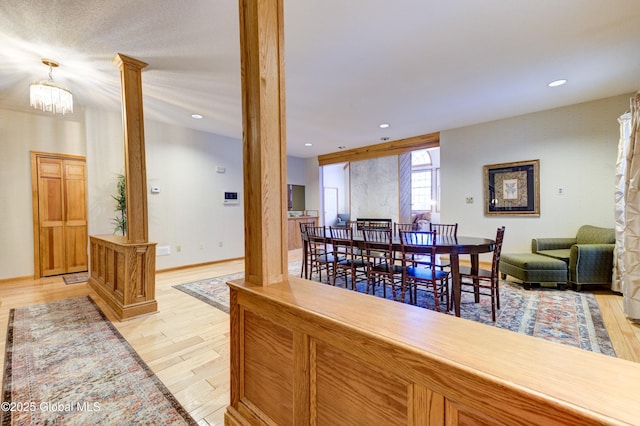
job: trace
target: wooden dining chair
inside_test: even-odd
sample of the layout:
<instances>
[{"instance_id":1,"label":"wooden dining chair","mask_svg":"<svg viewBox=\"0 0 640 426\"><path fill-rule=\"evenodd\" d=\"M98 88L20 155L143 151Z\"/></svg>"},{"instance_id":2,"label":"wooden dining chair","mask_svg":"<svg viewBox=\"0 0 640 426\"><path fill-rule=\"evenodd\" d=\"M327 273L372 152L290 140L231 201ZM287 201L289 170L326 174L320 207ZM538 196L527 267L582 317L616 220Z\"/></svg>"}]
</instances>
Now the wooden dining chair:
<instances>
[{"instance_id":1,"label":"wooden dining chair","mask_svg":"<svg viewBox=\"0 0 640 426\"><path fill-rule=\"evenodd\" d=\"M400 223L394 222L394 234L395 236L399 236L399 231L401 230L406 232L411 231L416 231L417 229L417 224L415 223Z\"/></svg>"},{"instance_id":2,"label":"wooden dining chair","mask_svg":"<svg viewBox=\"0 0 640 426\"><path fill-rule=\"evenodd\" d=\"M310 278L315 271L318 275L318 280L322 283L322 270L326 271L327 275L327 283L332 284L333 272L333 268L335 263L335 259L332 247L330 243L330 238L327 237L327 231L325 226L307 226L306 230L308 241L309 259L311 268Z\"/></svg>"},{"instance_id":3,"label":"wooden dining chair","mask_svg":"<svg viewBox=\"0 0 640 426\"><path fill-rule=\"evenodd\" d=\"M479 269L477 274L472 274L469 266L460 266L461 292L474 293L476 303L479 303L479 296L488 296L491 298L492 318L494 323L496 320L496 310L500 308L499 281L499 265L503 240L506 227L502 226L497 231L493 253L492 266L491 270Z\"/></svg>"},{"instance_id":4,"label":"wooden dining chair","mask_svg":"<svg viewBox=\"0 0 640 426\"><path fill-rule=\"evenodd\" d=\"M442 237L448 237L455 238L457 237L458 223L452 224L429 223L430 231L437 231L438 235ZM436 266L442 269L451 267L449 260L442 260L439 255L436 261Z\"/></svg>"},{"instance_id":5,"label":"wooden dining chair","mask_svg":"<svg viewBox=\"0 0 640 426\"><path fill-rule=\"evenodd\" d=\"M437 231L438 235L446 237L457 237L458 223L453 224L449 224L435 223L430 222L429 225L430 231Z\"/></svg>"},{"instance_id":6,"label":"wooden dining chair","mask_svg":"<svg viewBox=\"0 0 640 426\"><path fill-rule=\"evenodd\" d=\"M441 269L436 266L435 259L437 251L436 239L437 231L404 231L400 230L400 237L403 273L402 290L402 299L404 300L406 291L408 291L410 303L417 304L417 290L419 286L423 286L425 290L433 292L436 311L440 312L440 295L444 295L445 299L445 309L449 309L450 304L449 289L449 272ZM417 264L413 255L420 255L432 260L421 264Z\"/></svg>"},{"instance_id":7,"label":"wooden dining chair","mask_svg":"<svg viewBox=\"0 0 640 426\"><path fill-rule=\"evenodd\" d=\"M333 277L333 284L335 285L338 276L343 276L345 280L345 288L348 287L349 278L351 278L351 285L353 290L357 290L357 282L360 280L365 280L367 277L368 264L362 250L359 250L354 244L352 228L338 228L330 227L331 242L333 247L334 254Z\"/></svg>"},{"instance_id":8,"label":"wooden dining chair","mask_svg":"<svg viewBox=\"0 0 640 426\"><path fill-rule=\"evenodd\" d=\"M309 251L309 242L306 228L309 226L315 226L316 223L314 219L310 221L300 221L299 224L301 236L303 247L303 257L302 261L300 277L302 278L304 274L305 279L309 279L309 266L311 262L311 255Z\"/></svg>"},{"instance_id":9,"label":"wooden dining chair","mask_svg":"<svg viewBox=\"0 0 640 426\"><path fill-rule=\"evenodd\" d=\"M365 253L368 263L367 282L366 291L368 294L370 287L372 290L372 294L375 294L375 288L378 283L382 284L383 297L386 297L386 287L390 285L394 302L397 296L397 290L401 290L402 284L402 275L403 269L401 265L396 262L396 257L393 248L393 238L392 231L388 229L370 229L363 231Z\"/></svg>"}]
</instances>

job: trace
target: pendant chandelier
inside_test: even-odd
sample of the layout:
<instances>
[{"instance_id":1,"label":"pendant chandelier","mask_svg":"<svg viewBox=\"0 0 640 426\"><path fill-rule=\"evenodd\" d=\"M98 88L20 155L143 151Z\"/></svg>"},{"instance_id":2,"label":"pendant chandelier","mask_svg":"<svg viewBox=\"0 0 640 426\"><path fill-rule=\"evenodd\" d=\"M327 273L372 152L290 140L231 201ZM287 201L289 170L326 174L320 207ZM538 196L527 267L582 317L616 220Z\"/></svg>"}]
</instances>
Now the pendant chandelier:
<instances>
[{"instance_id":1,"label":"pendant chandelier","mask_svg":"<svg viewBox=\"0 0 640 426\"><path fill-rule=\"evenodd\" d=\"M30 105L45 112L58 113L64 114L73 112L73 99L72 94L69 90L56 85L52 76L52 71L54 67L58 67L58 63L49 59L42 59L42 63L49 66L49 79L35 82L30 85Z\"/></svg>"}]
</instances>

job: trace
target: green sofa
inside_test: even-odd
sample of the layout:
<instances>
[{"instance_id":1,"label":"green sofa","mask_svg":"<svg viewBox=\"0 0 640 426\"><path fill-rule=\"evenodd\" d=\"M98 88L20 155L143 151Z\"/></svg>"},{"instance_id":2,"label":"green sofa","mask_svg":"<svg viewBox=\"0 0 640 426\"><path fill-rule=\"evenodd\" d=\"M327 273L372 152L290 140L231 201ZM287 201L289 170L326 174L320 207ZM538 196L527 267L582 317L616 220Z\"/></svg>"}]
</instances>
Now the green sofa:
<instances>
[{"instance_id":1,"label":"green sofa","mask_svg":"<svg viewBox=\"0 0 640 426\"><path fill-rule=\"evenodd\" d=\"M568 284L574 285L579 292L582 285L612 284L613 252L615 244L615 232L613 228L604 228L588 225L584 225L578 230L575 238L539 238L533 239L531 249L532 253L564 261L568 266Z\"/></svg>"}]
</instances>

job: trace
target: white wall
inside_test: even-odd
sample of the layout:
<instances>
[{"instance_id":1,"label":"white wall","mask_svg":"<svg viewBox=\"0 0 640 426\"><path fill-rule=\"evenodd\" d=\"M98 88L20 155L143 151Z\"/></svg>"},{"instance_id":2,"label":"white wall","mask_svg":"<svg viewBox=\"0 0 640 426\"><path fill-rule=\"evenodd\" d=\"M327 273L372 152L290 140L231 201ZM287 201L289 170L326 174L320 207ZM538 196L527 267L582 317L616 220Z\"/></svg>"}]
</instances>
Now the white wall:
<instances>
[{"instance_id":1,"label":"white wall","mask_svg":"<svg viewBox=\"0 0 640 426\"><path fill-rule=\"evenodd\" d=\"M242 146L239 140L145 120L145 129L149 230L149 241L171 246L171 255L157 257L156 268L161 269L244 256L244 244ZM3 207L3 219L0 223L0 279L31 276L34 272L30 150L87 156L87 191L90 235L113 233L114 201L111 197L116 191L116 175L124 172L122 121L120 113L97 110L78 111L70 117L0 110L0 202ZM239 192L240 204L233 206L223 206L223 191ZM160 194L150 194L151 185L161 187ZM216 173L216 166L225 167L225 173Z\"/></svg>"},{"instance_id":2,"label":"white wall","mask_svg":"<svg viewBox=\"0 0 640 426\"><path fill-rule=\"evenodd\" d=\"M287 156L287 178L286 180L287 184L298 185L306 185L306 176L305 159L297 157ZM306 193L306 187L305 189L305 195Z\"/></svg>"},{"instance_id":3,"label":"white wall","mask_svg":"<svg viewBox=\"0 0 640 426\"><path fill-rule=\"evenodd\" d=\"M6 110L0 110L0 205L2 209L2 220L0 220L0 279L7 278L32 276L34 262L33 255L33 220L30 151L52 152L86 156L84 124L68 116L64 118L54 118L50 115L29 113Z\"/></svg>"},{"instance_id":4,"label":"white wall","mask_svg":"<svg viewBox=\"0 0 640 426\"><path fill-rule=\"evenodd\" d=\"M337 188L338 196L338 213L349 213L348 192L345 182L348 182L348 169L345 170L345 163L340 163L338 164L332 164L323 167L323 187Z\"/></svg>"},{"instance_id":5,"label":"white wall","mask_svg":"<svg viewBox=\"0 0 640 426\"><path fill-rule=\"evenodd\" d=\"M617 118L629 108L630 94L441 132L442 222L458 222L460 235L494 237L497 226L506 225L504 252L529 252L531 239L537 237L572 237L580 225L587 224L606 227L614 227L614 210L613 188L619 129ZM534 159L540 159L540 217L484 216L483 165ZM564 188L565 195L557 195L558 186ZM466 204L465 197L473 197L474 204Z\"/></svg>"},{"instance_id":6,"label":"white wall","mask_svg":"<svg viewBox=\"0 0 640 426\"><path fill-rule=\"evenodd\" d=\"M171 254L167 256L157 256L156 269L207 262L244 256L244 217L242 145L240 140L159 123L145 123L145 129L148 202L149 240L157 242L159 246L170 246ZM223 205L224 192L238 192L239 200L238 205ZM150 194L151 185L160 187L160 194ZM224 173L217 172L217 166L225 169Z\"/></svg>"},{"instance_id":7,"label":"white wall","mask_svg":"<svg viewBox=\"0 0 640 426\"><path fill-rule=\"evenodd\" d=\"M442 222L458 222L463 235L493 236L498 225L506 225L505 252L529 251L531 237L572 236L582 223L613 227L613 180L619 129L617 118L629 108L629 94L617 97L441 132ZM243 256L243 202L236 206L222 206L223 191L237 191L242 199L242 141L145 120L148 190L152 185L161 187L161 194L149 194L149 240L171 247L172 255L157 257L157 268L161 269ZM120 113L91 110L65 117L0 109L0 204L3 208L3 219L0 223L0 279L33 275L33 249L30 150L87 156L88 176L89 231L92 235L111 233L116 174L123 172L122 126ZM483 216L482 165L540 158L541 214L540 218ZM360 201L356 207L352 193L352 217L390 215L377 209L384 205L397 209L397 196L380 201L380 184L385 185L384 194L397 193L397 156L378 166L376 175L364 174L359 184L358 194L376 194L374 202ZM321 210L320 173L316 157L302 160L289 157L292 179L305 181L307 208ZM351 177L361 176L354 161L351 166ZM565 196L556 195L558 186L565 188ZM216 166L226 167L225 174L216 173ZM474 204L464 203L467 196L474 197Z\"/></svg>"},{"instance_id":8,"label":"white wall","mask_svg":"<svg viewBox=\"0 0 640 426\"><path fill-rule=\"evenodd\" d=\"M149 241L156 242L158 247L169 246L171 254L156 257L156 269L162 269L244 256L244 247L242 147L241 141L153 121L145 120L145 136ZM124 159L121 114L96 110L87 110L87 154L89 195L90 235L109 234L113 233L114 202L111 196L116 190L116 175L124 172ZM223 195L225 191L239 193L239 205L223 205ZM161 189L159 194L150 193L152 185ZM225 173L217 173L217 167L225 168Z\"/></svg>"}]
</instances>

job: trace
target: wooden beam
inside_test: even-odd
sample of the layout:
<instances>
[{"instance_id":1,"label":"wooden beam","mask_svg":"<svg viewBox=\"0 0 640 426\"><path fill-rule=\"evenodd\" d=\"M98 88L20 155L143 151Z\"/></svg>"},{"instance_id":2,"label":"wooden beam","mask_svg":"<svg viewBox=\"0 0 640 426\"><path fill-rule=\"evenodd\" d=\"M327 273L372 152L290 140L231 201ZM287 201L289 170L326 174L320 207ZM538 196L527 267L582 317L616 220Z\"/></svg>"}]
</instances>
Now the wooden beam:
<instances>
[{"instance_id":1,"label":"wooden beam","mask_svg":"<svg viewBox=\"0 0 640 426\"><path fill-rule=\"evenodd\" d=\"M287 267L286 174L286 149L283 8L282 0L239 0L243 118L243 149L245 216L245 277L250 284L267 285L285 281L288 274Z\"/></svg>"},{"instance_id":2,"label":"wooden beam","mask_svg":"<svg viewBox=\"0 0 640 426\"><path fill-rule=\"evenodd\" d=\"M358 161L400 154L420 149L432 148L440 146L440 132L431 133L384 143L346 150L318 156L318 161L320 166L345 162Z\"/></svg>"},{"instance_id":3,"label":"wooden beam","mask_svg":"<svg viewBox=\"0 0 640 426\"><path fill-rule=\"evenodd\" d=\"M136 59L118 53L112 62L120 69L124 139L127 221L127 241L132 244L148 242L148 222L146 184L146 170L142 92L141 72L148 64Z\"/></svg>"}]
</instances>

